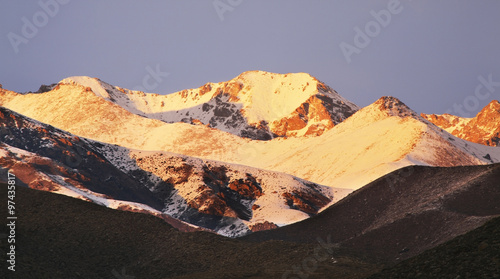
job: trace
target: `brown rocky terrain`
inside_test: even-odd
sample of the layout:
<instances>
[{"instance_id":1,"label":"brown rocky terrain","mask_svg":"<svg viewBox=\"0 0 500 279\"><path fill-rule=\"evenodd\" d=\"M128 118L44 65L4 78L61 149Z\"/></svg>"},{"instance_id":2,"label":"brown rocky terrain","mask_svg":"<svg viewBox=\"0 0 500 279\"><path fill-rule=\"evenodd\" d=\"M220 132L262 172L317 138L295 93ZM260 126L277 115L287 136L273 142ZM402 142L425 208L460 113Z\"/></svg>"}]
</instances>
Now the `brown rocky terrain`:
<instances>
[{"instance_id":1,"label":"brown rocky terrain","mask_svg":"<svg viewBox=\"0 0 500 279\"><path fill-rule=\"evenodd\" d=\"M175 154L139 152L130 155L141 169L160 179L169 185L169 191L164 190L164 187L153 187L152 191L160 195L166 201L166 210L178 207L171 195L175 193L183 198L189 207L186 212L175 210L172 213L174 217L208 228L213 229L221 222L228 222L229 218L251 221L255 214L266 206L259 201L260 197L276 196L274 204L280 207L284 206L305 213L310 216L318 214L319 210L331 202L332 197L324 193L324 187L314 183L302 182L300 187L289 185L283 187L279 181L275 186L269 179L274 181L276 174L260 171L256 172L214 161L203 161L199 159L193 159ZM275 228L277 224L267 221L249 224L250 231ZM144 176L140 181L148 181L149 176ZM199 213L205 215L200 217ZM212 216L211 220L208 216Z\"/></svg>"},{"instance_id":2,"label":"brown rocky terrain","mask_svg":"<svg viewBox=\"0 0 500 279\"><path fill-rule=\"evenodd\" d=\"M442 115L430 114L422 114L420 115L437 126L448 131L453 135L466 140L477 143L490 146L500 146L500 104L497 100L493 100L478 113L474 118L466 119L460 117L447 114Z\"/></svg>"},{"instance_id":3,"label":"brown rocky terrain","mask_svg":"<svg viewBox=\"0 0 500 279\"><path fill-rule=\"evenodd\" d=\"M500 219L496 218L477 229L395 265L389 264L387 269L381 270L383 265L368 262L354 256L347 250L334 248L331 255L328 250L319 251L320 243L297 243L282 241L251 242L226 238L205 232L183 233L176 230L158 218L142 214L118 211L64 196L26 188L18 185L16 189L16 216L23 221L16 224L16 272L11 272L4 268L0 270L0 277L5 278L168 278L290 278L330 278L337 279L374 278L498 278L500 270L499 253ZM0 236L0 251L8 251L7 235ZM320 252L330 256L334 259L314 261ZM7 184L0 184L1 194L6 197ZM7 207L0 207L0 215L7 216Z\"/></svg>"},{"instance_id":4,"label":"brown rocky terrain","mask_svg":"<svg viewBox=\"0 0 500 279\"><path fill-rule=\"evenodd\" d=\"M93 192L99 193L106 197L145 204L156 209L161 209L163 205L160 199L132 177L125 174L114 166L88 142L79 138L48 125L43 125L0 106L0 148L4 153L0 158L0 165L2 174L11 169L24 185L38 190L53 191L61 190L62 185L68 185L77 189L87 189Z\"/></svg>"}]
</instances>

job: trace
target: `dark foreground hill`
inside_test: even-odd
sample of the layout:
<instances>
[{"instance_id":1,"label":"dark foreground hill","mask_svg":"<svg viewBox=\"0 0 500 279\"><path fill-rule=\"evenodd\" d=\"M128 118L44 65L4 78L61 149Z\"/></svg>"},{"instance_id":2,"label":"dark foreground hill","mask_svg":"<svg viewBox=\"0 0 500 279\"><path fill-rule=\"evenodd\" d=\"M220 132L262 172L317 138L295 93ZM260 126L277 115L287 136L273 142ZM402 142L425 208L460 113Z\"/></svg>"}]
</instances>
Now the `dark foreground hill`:
<instances>
[{"instance_id":1,"label":"dark foreground hill","mask_svg":"<svg viewBox=\"0 0 500 279\"><path fill-rule=\"evenodd\" d=\"M273 230L249 235L245 239L254 241L283 240L303 243L313 241L317 237L331 237L332 241L353 252L357 255L385 263L397 262L414 256L476 228L500 214L500 164L493 165L443 168L416 166L404 168L381 178L356 191L316 216L300 222Z\"/></svg>"},{"instance_id":2,"label":"dark foreground hill","mask_svg":"<svg viewBox=\"0 0 500 279\"><path fill-rule=\"evenodd\" d=\"M143 214L113 210L87 202L52 193L34 190L18 186L15 199L16 207L16 271L11 273L3 263L0 272L0 278L95 278L117 279L162 278L298 278L291 273L295 270L312 278L363 278L379 270L378 266L352 258L339 256L333 247L322 248L322 244L317 243L305 244L290 243L282 241L268 241L260 243L253 243L227 238L206 232L195 232L189 233L179 232L159 218ZM2 262L6 263L6 255L8 248L6 234L1 234L0 245ZM7 201L6 184L1 184L1 196ZM0 216L7 216L6 202L2 202Z\"/></svg>"},{"instance_id":3,"label":"dark foreground hill","mask_svg":"<svg viewBox=\"0 0 500 279\"><path fill-rule=\"evenodd\" d=\"M402 262L391 268L386 269L379 273L368 278L371 279L402 278L416 278L429 279L434 278L444 279L448 278L453 279L458 278L462 279L469 278L500 278L500 218L496 218L481 227L437 247L429 250L415 257Z\"/></svg>"},{"instance_id":4,"label":"dark foreground hill","mask_svg":"<svg viewBox=\"0 0 500 279\"><path fill-rule=\"evenodd\" d=\"M325 245L329 238L321 233L321 226L304 239L311 243L296 243L279 240L266 240L259 242L225 238L208 232L183 233L178 231L157 217L138 213L118 211L64 196L17 186L15 201L16 205L16 272L7 271L5 264L0 271L0 278L108 278L129 279L152 278L365 278L381 270L381 265L366 262L354 257L350 251L331 245ZM499 278L500 218L496 218L480 228L383 271L371 278ZM468 205L457 197L455 201L466 207L460 211L483 213L495 208L495 204L487 204L484 199L477 200L484 203L483 208L478 204ZM0 250L3 262L9 249L5 229L0 236ZM492 192L486 193L482 192L480 185L488 185L484 178L477 186L477 196L491 196L491 200L498 198ZM390 243L391 233L379 238L379 242ZM0 184L1 196L7 197L6 184ZM7 216L5 202L1 202L0 215ZM498 166L490 166L487 173L494 174ZM462 195L471 195L470 191L462 191ZM317 236L321 238L320 242L313 242ZM374 211L367 211L364 215L369 215ZM447 201L448 206L454 203ZM393 234L399 231L388 231ZM424 227L431 231L432 227Z\"/></svg>"}]
</instances>

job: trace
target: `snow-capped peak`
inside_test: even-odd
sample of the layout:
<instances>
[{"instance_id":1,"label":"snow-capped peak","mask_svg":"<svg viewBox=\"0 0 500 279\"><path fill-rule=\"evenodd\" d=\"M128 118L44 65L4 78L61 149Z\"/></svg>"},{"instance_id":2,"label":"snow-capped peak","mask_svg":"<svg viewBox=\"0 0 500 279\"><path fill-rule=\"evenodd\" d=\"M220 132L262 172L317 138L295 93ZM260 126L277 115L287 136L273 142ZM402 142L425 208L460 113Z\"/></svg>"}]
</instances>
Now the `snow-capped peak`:
<instances>
[{"instance_id":1,"label":"snow-capped peak","mask_svg":"<svg viewBox=\"0 0 500 279\"><path fill-rule=\"evenodd\" d=\"M418 113L415 112L397 98L389 96L385 96L380 98L373 103L361 109L344 122L343 124L354 127L361 127L366 125L370 125L373 121L377 121L392 117L403 118L409 117L422 121L424 120L416 114Z\"/></svg>"},{"instance_id":2,"label":"snow-capped peak","mask_svg":"<svg viewBox=\"0 0 500 279\"><path fill-rule=\"evenodd\" d=\"M97 78L93 78L86 76L73 76L64 79L59 82L59 84L66 84L79 85L84 87L88 87L98 96L106 99L110 99L110 95L106 89L106 87L112 87L112 86L108 84L103 82L99 79Z\"/></svg>"},{"instance_id":3,"label":"snow-capped peak","mask_svg":"<svg viewBox=\"0 0 500 279\"><path fill-rule=\"evenodd\" d=\"M267 140L277 137L293 137L321 135L325 131L330 129L357 111L359 107L345 99L328 86L306 73L294 73L282 74L259 71L248 71L226 82L208 83L198 88L179 91L168 95L161 95L134 91L110 85L98 79L83 76L64 79L60 83L77 85L89 88L94 94L120 106L132 113L146 117L170 123L183 122L197 125L201 124L243 137L261 140Z\"/></svg>"},{"instance_id":4,"label":"snow-capped peak","mask_svg":"<svg viewBox=\"0 0 500 279\"><path fill-rule=\"evenodd\" d=\"M390 96L385 96L380 98L374 103L371 105L378 107L381 111L385 112L390 116L408 117L409 116L414 117L418 117L417 113L408 107L408 106L398 99L394 97Z\"/></svg>"}]
</instances>

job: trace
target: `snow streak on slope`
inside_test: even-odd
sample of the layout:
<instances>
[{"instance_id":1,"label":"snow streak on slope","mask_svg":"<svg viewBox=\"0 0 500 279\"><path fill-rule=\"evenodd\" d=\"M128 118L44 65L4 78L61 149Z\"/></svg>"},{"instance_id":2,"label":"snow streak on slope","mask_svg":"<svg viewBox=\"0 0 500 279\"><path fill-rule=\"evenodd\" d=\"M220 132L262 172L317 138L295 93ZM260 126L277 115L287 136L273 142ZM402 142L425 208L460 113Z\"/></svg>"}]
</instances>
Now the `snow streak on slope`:
<instances>
[{"instance_id":1,"label":"snow streak on slope","mask_svg":"<svg viewBox=\"0 0 500 279\"><path fill-rule=\"evenodd\" d=\"M318 135L344 120L358 110L357 106L340 96L333 90L313 77L305 73L287 74L278 74L259 71L251 71L242 74L230 81L217 83L208 83L197 89L184 90L170 95L147 94L139 91L133 91L113 86L94 78L84 77L72 77L62 80L61 84L79 85L90 88L96 95L119 105L132 113L154 119L158 119L168 123L183 122L193 124L202 124L243 137L262 140L266 140L279 136L293 136Z\"/></svg>"},{"instance_id":2,"label":"snow streak on slope","mask_svg":"<svg viewBox=\"0 0 500 279\"><path fill-rule=\"evenodd\" d=\"M14 147L4 143L0 142L0 173L11 172L16 175L18 185L25 185L31 188L39 190L47 191L76 198L91 202L114 209L137 212L153 215L161 218L176 228L182 231L199 231L204 229L182 221L177 220L146 204L122 200L113 199L108 195L89 190L84 184L89 182L89 178L84 176L85 172L80 173L75 169L71 170L62 163L50 158L38 155L38 154ZM83 181L75 179L75 175L83 178ZM1 177L7 177L7 174ZM6 182L5 179L0 179Z\"/></svg>"},{"instance_id":3,"label":"snow streak on slope","mask_svg":"<svg viewBox=\"0 0 500 279\"><path fill-rule=\"evenodd\" d=\"M163 212L181 220L190 221L192 208L206 214L229 217L213 229L222 235L233 236L245 235L250 230L260 230L261 226L275 227L297 222L317 213L321 208L332 201L336 202L351 192L347 189L335 189L319 185L282 173L262 170L249 167L199 159L166 152L152 152L132 150L117 146L105 145L100 149L111 162L125 172L133 173L138 168L150 172L154 176L144 178L151 181L150 185L157 185L150 189L157 193L162 191L162 181L173 186L174 190L166 194L168 201ZM233 219L240 218L239 222Z\"/></svg>"}]
</instances>

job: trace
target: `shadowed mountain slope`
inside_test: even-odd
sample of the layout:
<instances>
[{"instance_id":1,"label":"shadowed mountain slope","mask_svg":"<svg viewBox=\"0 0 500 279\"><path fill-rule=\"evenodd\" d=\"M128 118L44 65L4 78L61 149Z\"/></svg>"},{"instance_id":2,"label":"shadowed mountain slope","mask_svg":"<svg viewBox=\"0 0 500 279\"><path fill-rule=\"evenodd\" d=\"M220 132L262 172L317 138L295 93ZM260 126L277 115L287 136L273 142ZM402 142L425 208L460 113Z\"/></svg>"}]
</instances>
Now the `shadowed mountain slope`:
<instances>
[{"instance_id":1,"label":"shadowed mountain slope","mask_svg":"<svg viewBox=\"0 0 500 279\"><path fill-rule=\"evenodd\" d=\"M452 240L427 251L413 258L404 261L375 275L368 278L373 279L398 278L434 278L438 279L473 278L500 278L500 218L495 218L484 225L466 234L457 237Z\"/></svg>"},{"instance_id":2,"label":"shadowed mountain slope","mask_svg":"<svg viewBox=\"0 0 500 279\"><path fill-rule=\"evenodd\" d=\"M416 166L407 167L383 177L354 192L344 199L325 210L319 215L304 221L271 231L255 233L244 238L249 240L260 241L273 239L301 242L312 242L317 237L331 236L332 240L362 255L387 262L396 261L410 257L478 227L500 214L500 164L484 166L454 167L445 168Z\"/></svg>"},{"instance_id":3,"label":"shadowed mountain slope","mask_svg":"<svg viewBox=\"0 0 500 279\"><path fill-rule=\"evenodd\" d=\"M283 278L283 274L292 270L294 266L300 267L303 261L312 257L319 244L300 244L272 241L261 243L249 243L204 232L183 233L176 230L159 218L143 214L113 210L90 203L60 195L26 188L18 186L16 190L16 260L16 272L11 272L4 268L0 269L0 277L17 279L36 278L159 278ZM338 257L335 265L328 259L318 262L316 270L310 275L314 278L363 278L379 269L375 264L368 264L354 258L346 257ZM0 249L4 256L8 248L7 238L0 238ZM7 184L0 184L1 194L6 197ZM7 216L7 207L1 206L0 211L1 216Z\"/></svg>"}]
</instances>

